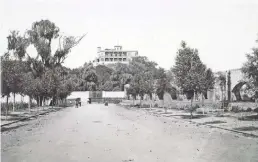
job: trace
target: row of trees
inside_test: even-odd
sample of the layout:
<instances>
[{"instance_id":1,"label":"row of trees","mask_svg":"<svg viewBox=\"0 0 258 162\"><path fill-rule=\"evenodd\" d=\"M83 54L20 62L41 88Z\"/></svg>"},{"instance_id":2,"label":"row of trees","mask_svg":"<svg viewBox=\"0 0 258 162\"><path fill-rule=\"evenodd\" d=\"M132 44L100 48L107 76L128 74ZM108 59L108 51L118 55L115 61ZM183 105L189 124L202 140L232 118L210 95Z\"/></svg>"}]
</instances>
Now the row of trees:
<instances>
[{"instance_id":1,"label":"row of trees","mask_svg":"<svg viewBox=\"0 0 258 162\"><path fill-rule=\"evenodd\" d=\"M66 75L67 68L62 65L73 47L75 47L85 35L77 38L73 36L65 36L60 34L60 29L52 22L48 20L42 20L33 23L31 29L27 30L25 33L21 34L17 31L12 31L7 38L8 44L7 51L1 58L1 79L2 97L7 97L7 105L11 92L14 96L14 103L15 101L15 94L26 95L31 99L36 99L38 106L42 106L42 105L46 99L52 99L52 105L58 104L58 100L63 101L71 92L73 89L73 83ZM30 46L34 46L38 55L34 57L26 50ZM52 51L53 41L58 42L58 47L53 53Z\"/></svg>"},{"instance_id":2,"label":"row of trees","mask_svg":"<svg viewBox=\"0 0 258 162\"><path fill-rule=\"evenodd\" d=\"M138 95L142 99L145 94L149 95L151 99L153 93L157 93L160 99L163 99L164 92L166 91L172 94L173 97L176 98L176 89L172 87L170 83L172 79L171 73L166 72L165 69L157 67L157 63L149 60L147 57L140 56L132 59L129 64L118 63L114 65L110 66L99 65L95 67L90 63L85 63L83 67L77 68L69 71L68 76L72 81L74 86L75 86L74 90L79 91L90 91L94 90L103 91L124 91L125 85L127 84L131 85L127 89L128 96L129 94L135 99Z\"/></svg>"}]
</instances>

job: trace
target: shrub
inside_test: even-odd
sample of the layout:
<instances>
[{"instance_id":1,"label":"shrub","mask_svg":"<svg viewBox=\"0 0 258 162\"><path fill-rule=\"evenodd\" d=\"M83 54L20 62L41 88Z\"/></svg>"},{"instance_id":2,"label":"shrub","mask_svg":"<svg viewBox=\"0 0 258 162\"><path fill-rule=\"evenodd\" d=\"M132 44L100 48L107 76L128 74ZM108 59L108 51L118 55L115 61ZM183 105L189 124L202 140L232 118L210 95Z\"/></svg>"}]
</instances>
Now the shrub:
<instances>
[{"instance_id":1,"label":"shrub","mask_svg":"<svg viewBox=\"0 0 258 162\"><path fill-rule=\"evenodd\" d=\"M137 104L133 106L139 108L140 106L140 104Z\"/></svg>"},{"instance_id":2,"label":"shrub","mask_svg":"<svg viewBox=\"0 0 258 162\"><path fill-rule=\"evenodd\" d=\"M114 100L115 105L116 104L118 104L122 101L118 100Z\"/></svg>"},{"instance_id":3,"label":"shrub","mask_svg":"<svg viewBox=\"0 0 258 162\"><path fill-rule=\"evenodd\" d=\"M192 107L195 109L199 108L201 107L197 104Z\"/></svg>"},{"instance_id":4,"label":"shrub","mask_svg":"<svg viewBox=\"0 0 258 162\"><path fill-rule=\"evenodd\" d=\"M244 109L238 106L232 106L232 110L231 111L235 113L242 112L243 110Z\"/></svg>"},{"instance_id":5,"label":"shrub","mask_svg":"<svg viewBox=\"0 0 258 162\"><path fill-rule=\"evenodd\" d=\"M15 110L21 110L26 109L30 106L27 105L29 104L25 102L20 103L22 102L16 102L15 105ZM7 103L1 103L1 111L4 112L5 112L7 107L8 107L8 111L12 110L13 108L13 104L12 102L8 103L8 106ZM36 103L32 102L31 104L31 108L36 107L37 105Z\"/></svg>"},{"instance_id":6,"label":"shrub","mask_svg":"<svg viewBox=\"0 0 258 162\"><path fill-rule=\"evenodd\" d=\"M150 105L146 104L144 104L140 107L143 108L150 108Z\"/></svg>"},{"instance_id":7,"label":"shrub","mask_svg":"<svg viewBox=\"0 0 258 162\"><path fill-rule=\"evenodd\" d=\"M249 101L250 99L250 97L246 94L243 95L243 100L245 101Z\"/></svg>"},{"instance_id":8,"label":"shrub","mask_svg":"<svg viewBox=\"0 0 258 162\"><path fill-rule=\"evenodd\" d=\"M183 107L178 108L181 110L182 110L186 109Z\"/></svg>"},{"instance_id":9,"label":"shrub","mask_svg":"<svg viewBox=\"0 0 258 162\"><path fill-rule=\"evenodd\" d=\"M257 113L258 113L258 107L253 110L253 111Z\"/></svg>"},{"instance_id":10,"label":"shrub","mask_svg":"<svg viewBox=\"0 0 258 162\"><path fill-rule=\"evenodd\" d=\"M195 110L201 107L197 104L192 106L192 111L197 111Z\"/></svg>"},{"instance_id":11,"label":"shrub","mask_svg":"<svg viewBox=\"0 0 258 162\"><path fill-rule=\"evenodd\" d=\"M178 99L179 101L183 101L183 97L181 96L179 96Z\"/></svg>"},{"instance_id":12,"label":"shrub","mask_svg":"<svg viewBox=\"0 0 258 162\"><path fill-rule=\"evenodd\" d=\"M248 107L246 111L247 112L251 112L252 110L252 108Z\"/></svg>"},{"instance_id":13,"label":"shrub","mask_svg":"<svg viewBox=\"0 0 258 162\"><path fill-rule=\"evenodd\" d=\"M70 103L61 103L60 102L59 107L68 107L69 105L68 104Z\"/></svg>"}]
</instances>

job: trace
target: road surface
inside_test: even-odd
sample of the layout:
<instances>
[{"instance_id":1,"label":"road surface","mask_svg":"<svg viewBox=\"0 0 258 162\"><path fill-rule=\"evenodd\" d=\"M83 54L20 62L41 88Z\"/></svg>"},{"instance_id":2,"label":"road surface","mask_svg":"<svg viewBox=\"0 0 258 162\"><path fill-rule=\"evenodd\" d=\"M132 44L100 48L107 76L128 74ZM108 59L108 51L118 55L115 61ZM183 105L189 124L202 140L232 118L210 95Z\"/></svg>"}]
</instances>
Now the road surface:
<instances>
[{"instance_id":1,"label":"road surface","mask_svg":"<svg viewBox=\"0 0 258 162\"><path fill-rule=\"evenodd\" d=\"M89 161L96 162L127 162L131 161L136 162L190 162L194 161L199 162L240 162L247 161L258 162L258 141L256 138L246 137L233 133L203 126L196 126L185 121L162 117L151 116L140 110L130 110L114 105L110 105L107 107L102 104L93 104L91 105L85 105L79 108L69 108L23 123L22 126L8 131L2 132L1 153L2 162L75 162L85 162Z\"/></svg>"}]
</instances>

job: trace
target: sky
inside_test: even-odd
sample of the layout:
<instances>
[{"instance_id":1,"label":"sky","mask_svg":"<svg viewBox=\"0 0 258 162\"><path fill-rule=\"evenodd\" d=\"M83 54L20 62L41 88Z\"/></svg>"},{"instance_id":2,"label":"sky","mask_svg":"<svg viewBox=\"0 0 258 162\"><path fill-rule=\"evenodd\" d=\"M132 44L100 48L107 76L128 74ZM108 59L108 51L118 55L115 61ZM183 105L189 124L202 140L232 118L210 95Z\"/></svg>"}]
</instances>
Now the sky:
<instances>
[{"instance_id":1,"label":"sky","mask_svg":"<svg viewBox=\"0 0 258 162\"><path fill-rule=\"evenodd\" d=\"M75 68L81 66L86 62L93 60L96 55L98 46L105 48L112 48L116 45L122 45L123 49L132 50L138 50L140 56L146 56L151 60L156 62L165 69L169 69L174 65L174 61L182 40L186 41L189 46L198 49L201 60L209 67L216 71L240 68L246 60L245 54L251 52L251 48L258 44L254 41L258 39L258 0L1 0L0 5L0 54L2 55L7 49L7 36L11 30L19 30L21 33L30 28L32 23L44 19L48 19L56 24L63 34L77 36L87 33L86 37L81 41L79 45L72 49L64 65L71 68ZM27 51L33 55L37 52L34 47L30 46Z\"/></svg>"}]
</instances>

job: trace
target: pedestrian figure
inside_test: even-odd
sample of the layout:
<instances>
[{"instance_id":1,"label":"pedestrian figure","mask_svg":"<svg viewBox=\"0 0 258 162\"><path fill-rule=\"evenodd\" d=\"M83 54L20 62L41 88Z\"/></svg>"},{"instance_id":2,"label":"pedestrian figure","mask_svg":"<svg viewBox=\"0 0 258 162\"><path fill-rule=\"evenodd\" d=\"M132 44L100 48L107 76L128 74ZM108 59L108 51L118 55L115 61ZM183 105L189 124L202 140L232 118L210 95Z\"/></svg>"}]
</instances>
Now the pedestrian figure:
<instances>
[{"instance_id":1,"label":"pedestrian figure","mask_svg":"<svg viewBox=\"0 0 258 162\"><path fill-rule=\"evenodd\" d=\"M91 98L88 98L88 103L91 104Z\"/></svg>"},{"instance_id":2,"label":"pedestrian figure","mask_svg":"<svg viewBox=\"0 0 258 162\"><path fill-rule=\"evenodd\" d=\"M76 99L76 108L78 108L78 101Z\"/></svg>"}]
</instances>

